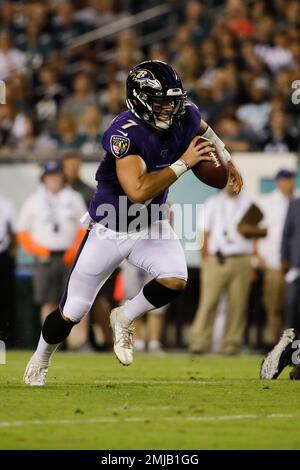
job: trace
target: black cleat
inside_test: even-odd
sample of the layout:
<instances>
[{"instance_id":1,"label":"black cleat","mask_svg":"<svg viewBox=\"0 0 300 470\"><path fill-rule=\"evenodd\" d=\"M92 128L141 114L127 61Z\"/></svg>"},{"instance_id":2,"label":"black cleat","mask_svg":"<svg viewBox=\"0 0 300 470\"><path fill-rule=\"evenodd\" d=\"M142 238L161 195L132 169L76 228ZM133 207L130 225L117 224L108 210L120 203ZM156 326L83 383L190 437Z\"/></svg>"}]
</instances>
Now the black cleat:
<instances>
[{"instance_id":1,"label":"black cleat","mask_svg":"<svg viewBox=\"0 0 300 470\"><path fill-rule=\"evenodd\" d=\"M292 347L293 342L297 339L297 334L295 329L291 328L285 330L276 346L270 351L263 361L261 366L260 373L260 378L269 380L277 378L285 367L292 364L292 354L294 350Z\"/></svg>"}]
</instances>

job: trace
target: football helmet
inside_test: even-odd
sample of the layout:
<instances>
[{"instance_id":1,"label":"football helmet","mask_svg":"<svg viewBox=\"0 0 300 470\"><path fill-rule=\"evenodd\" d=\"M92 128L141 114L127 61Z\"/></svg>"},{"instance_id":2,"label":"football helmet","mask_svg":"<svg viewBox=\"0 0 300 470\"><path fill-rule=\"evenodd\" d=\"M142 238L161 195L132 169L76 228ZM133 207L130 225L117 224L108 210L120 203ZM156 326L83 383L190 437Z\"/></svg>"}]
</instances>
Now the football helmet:
<instances>
[{"instance_id":1,"label":"football helmet","mask_svg":"<svg viewBox=\"0 0 300 470\"><path fill-rule=\"evenodd\" d=\"M183 88L181 80L176 71L169 65L163 62L156 60L145 61L135 66L129 73L127 79L127 106L134 115L138 117L144 122L154 128L161 131L169 129L172 124L174 118L178 118L184 114L187 95Z\"/></svg>"}]
</instances>

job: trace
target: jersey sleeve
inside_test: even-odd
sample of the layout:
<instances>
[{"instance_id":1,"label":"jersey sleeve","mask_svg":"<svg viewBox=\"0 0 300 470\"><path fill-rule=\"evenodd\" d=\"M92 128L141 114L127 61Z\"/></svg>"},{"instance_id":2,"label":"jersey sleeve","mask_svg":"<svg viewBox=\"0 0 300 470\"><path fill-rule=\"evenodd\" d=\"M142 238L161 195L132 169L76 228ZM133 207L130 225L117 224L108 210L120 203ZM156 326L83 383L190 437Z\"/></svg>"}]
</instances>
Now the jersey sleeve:
<instances>
[{"instance_id":1,"label":"jersey sleeve","mask_svg":"<svg viewBox=\"0 0 300 470\"><path fill-rule=\"evenodd\" d=\"M112 123L105 133L102 142L104 150L108 153L119 159L119 158L123 158L129 155L139 155L141 156L143 152L142 147L142 141L140 127L135 121L131 120L124 120L124 122L114 121Z\"/></svg>"}]
</instances>

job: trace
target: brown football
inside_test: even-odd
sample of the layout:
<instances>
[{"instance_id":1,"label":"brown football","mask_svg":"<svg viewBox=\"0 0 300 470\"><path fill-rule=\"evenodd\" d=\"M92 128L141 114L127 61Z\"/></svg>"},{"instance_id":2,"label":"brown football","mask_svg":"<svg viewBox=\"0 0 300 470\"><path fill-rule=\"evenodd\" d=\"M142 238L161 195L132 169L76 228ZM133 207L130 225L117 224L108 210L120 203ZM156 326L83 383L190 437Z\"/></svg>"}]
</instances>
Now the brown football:
<instances>
[{"instance_id":1,"label":"brown football","mask_svg":"<svg viewBox=\"0 0 300 470\"><path fill-rule=\"evenodd\" d=\"M218 151L216 148L216 152L210 152L213 153L213 161L202 161L196 164L192 169L196 177L202 182L214 188L223 189L227 184L229 174L227 165L220 156ZM205 138L200 136L196 144L209 140Z\"/></svg>"}]
</instances>

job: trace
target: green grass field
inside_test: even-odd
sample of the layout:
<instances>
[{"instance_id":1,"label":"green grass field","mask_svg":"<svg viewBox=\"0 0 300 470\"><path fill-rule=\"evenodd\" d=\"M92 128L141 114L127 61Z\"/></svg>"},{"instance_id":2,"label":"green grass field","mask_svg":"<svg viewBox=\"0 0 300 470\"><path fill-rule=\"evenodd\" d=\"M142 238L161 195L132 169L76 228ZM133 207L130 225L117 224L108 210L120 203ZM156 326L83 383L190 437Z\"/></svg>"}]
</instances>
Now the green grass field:
<instances>
[{"instance_id":1,"label":"green grass field","mask_svg":"<svg viewBox=\"0 0 300 470\"><path fill-rule=\"evenodd\" d=\"M287 380L288 371L277 381L268 382L257 379L261 358L257 356L247 356L235 358L212 356L192 358L185 354L168 354L162 357L137 355L133 364L127 368L120 365L112 354L94 354L82 355L59 353L55 356L46 387L38 388L26 387L20 383L23 371L30 354L26 352L12 352L7 354L7 365L0 365L0 449L300 449L300 382Z\"/></svg>"}]
</instances>

